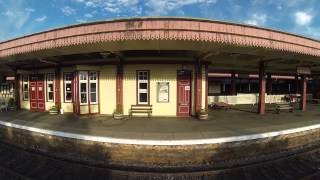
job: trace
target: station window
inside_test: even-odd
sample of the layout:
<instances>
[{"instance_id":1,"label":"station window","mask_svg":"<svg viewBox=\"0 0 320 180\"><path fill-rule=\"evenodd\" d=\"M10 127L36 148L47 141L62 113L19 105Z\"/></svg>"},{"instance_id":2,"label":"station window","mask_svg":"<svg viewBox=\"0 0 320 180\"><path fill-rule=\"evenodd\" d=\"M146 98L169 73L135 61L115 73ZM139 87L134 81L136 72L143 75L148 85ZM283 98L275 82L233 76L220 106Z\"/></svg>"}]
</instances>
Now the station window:
<instances>
[{"instance_id":1,"label":"station window","mask_svg":"<svg viewBox=\"0 0 320 180\"><path fill-rule=\"evenodd\" d=\"M90 71L91 72L85 71L81 71L79 74L79 81L80 99L80 103L81 105L88 104L88 99L90 103L91 104L97 104L98 102L98 72Z\"/></svg>"},{"instance_id":2,"label":"station window","mask_svg":"<svg viewBox=\"0 0 320 180\"><path fill-rule=\"evenodd\" d=\"M47 82L47 101L51 102L54 101L54 81L55 77L54 74L47 74L46 78Z\"/></svg>"},{"instance_id":3,"label":"station window","mask_svg":"<svg viewBox=\"0 0 320 180\"><path fill-rule=\"evenodd\" d=\"M80 104L87 104L88 102L88 72L83 71L79 73L79 82L80 98Z\"/></svg>"},{"instance_id":4,"label":"station window","mask_svg":"<svg viewBox=\"0 0 320 180\"><path fill-rule=\"evenodd\" d=\"M23 94L23 100L29 100L29 76L27 75L22 75L23 87L22 86Z\"/></svg>"},{"instance_id":5,"label":"station window","mask_svg":"<svg viewBox=\"0 0 320 180\"><path fill-rule=\"evenodd\" d=\"M73 73L65 73L64 76L64 98L65 102L72 102L72 91L73 91L72 87Z\"/></svg>"},{"instance_id":6,"label":"station window","mask_svg":"<svg viewBox=\"0 0 320 180\"><path fill-rule=\"evenodd\" d=\"M137 81L138 88L137 86L138 100L138 104L148 104L149 88L149 71L137 71L137 77L138 83Z\"/></svg>"},{"instance_id":7,"label":"station window","mask_svg":"<svg viewBox=\"0 0 320 180\"><path fill-rule=\"evenodd\" d=\"M90 90L90 104L96 104L97 102L97 90L98 86L97 79L97 72L90 72L89 74Z\"/></svg>"}]
</instances>

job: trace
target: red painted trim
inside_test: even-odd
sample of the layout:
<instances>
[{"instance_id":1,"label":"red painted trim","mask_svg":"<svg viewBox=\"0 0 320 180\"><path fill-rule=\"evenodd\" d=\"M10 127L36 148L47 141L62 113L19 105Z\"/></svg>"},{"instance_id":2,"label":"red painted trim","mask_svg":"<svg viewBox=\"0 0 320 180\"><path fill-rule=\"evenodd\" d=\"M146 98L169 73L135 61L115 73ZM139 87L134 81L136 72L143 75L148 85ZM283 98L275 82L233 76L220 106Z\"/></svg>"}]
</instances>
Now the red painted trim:
<instances>
[{"instance_id":1,"label":"red painted trim","mask_svg":"<svg viewBox=\"0 0 320 180\"><path fill-rule=\"evenodd\" d=\"M307 80L305 76L302 76L301 79L301 95L300 106L300 110L304 112L305 111L307 110Z\"/></svg>"},{"instance_id":2,"label":"red painted trim","mask_svg":"<svg viewBox=\"0 0 320 180\"><path fill-rule=\"evenodd\" d=\"M205 87L206 85L205 90L205 109L208 109L208 91L209 93L208 84L208 65L205 65L205 81L206 79Z\"/></svg>"},{"instance_id":3,"label":"red painted trim","mask_svg":"<svg viewBox=\"0 0 320 180\"><path fill-rule=\"evenodd\" d=\"M265 70L264 64L265 63L261 62L259 64L259 80L260 86L259 95L258 112L260 115L264 115L265 113L265 97L266 87Z\"/></svg>"},{"instance_id":4,"label":"red painted trim","mask_svg":"<svg viewBox=\"0 0 320 180\"><path fill-rule=\"evenodd\" d=\"M200 112L201 111L202 103L202 66L200 65L195 64L196 76L196 112Z\"/></svg>"}]
</instances>

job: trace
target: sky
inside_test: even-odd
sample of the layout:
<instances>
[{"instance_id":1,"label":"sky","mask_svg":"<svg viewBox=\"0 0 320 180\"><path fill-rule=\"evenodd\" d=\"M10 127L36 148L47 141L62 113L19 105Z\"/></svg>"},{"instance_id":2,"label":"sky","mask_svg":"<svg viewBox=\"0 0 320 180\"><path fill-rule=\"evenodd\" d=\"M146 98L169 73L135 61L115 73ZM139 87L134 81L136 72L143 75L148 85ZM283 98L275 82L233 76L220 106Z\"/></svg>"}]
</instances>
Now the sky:
<instances>
[{"instance_id":1,"label":"sky","mask_svg":"<svg viewBox=\"0 0 320 180\"><path fill-rule=\"evenodd\" d=\"M243 23L285 31L301 35L320 40L320 0L0 0L0 41L3 41L33 33L69 25L100 20L108 20L120 18L137 17L166 16L201 18Z\"/></svg>"}]
</instances>

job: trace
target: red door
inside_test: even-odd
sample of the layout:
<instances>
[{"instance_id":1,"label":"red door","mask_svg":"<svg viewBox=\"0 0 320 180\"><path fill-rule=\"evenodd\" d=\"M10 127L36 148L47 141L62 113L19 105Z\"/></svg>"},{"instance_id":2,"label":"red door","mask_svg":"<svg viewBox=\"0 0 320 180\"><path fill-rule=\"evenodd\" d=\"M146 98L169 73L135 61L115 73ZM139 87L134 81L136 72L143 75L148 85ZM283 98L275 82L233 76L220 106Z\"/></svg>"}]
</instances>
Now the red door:
<instances>
[{"instance_id":1,"label":"red door","mask_svg":"<svg viewBox=\"0 0 320 180\"><path fill-rule=\"evenodd\" d=\"M177 74L177 116L182 117L186 117L190 116L191 104L191 71L183 70L179 70Z\"/></svg>"},{"instance_id":2,"label":"red door","mask_svg":"<svg viewBox=\"0 0 320 180\"><path fill-rule=\"evenodd\" d=\"M31 110L36 111L43 111L45 110L45 106L44 89L44 76L42 75L30 75L30 106Z\"/></svg>"}]
</instances>

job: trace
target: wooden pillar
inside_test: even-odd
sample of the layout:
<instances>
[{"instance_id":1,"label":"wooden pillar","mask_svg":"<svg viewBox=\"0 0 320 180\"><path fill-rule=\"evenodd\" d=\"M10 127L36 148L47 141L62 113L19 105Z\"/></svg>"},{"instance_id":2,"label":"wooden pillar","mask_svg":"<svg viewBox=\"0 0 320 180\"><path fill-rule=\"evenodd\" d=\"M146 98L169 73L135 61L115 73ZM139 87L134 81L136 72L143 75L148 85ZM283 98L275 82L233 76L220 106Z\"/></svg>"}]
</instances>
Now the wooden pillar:
<instances>
[{"instance_id":1,"label":"wooden pillar","mask_svg":"<svg viewBox=\"0 0 320 180\"><path fill-rule=\"evenodd\" d=\"M232 72L231 77L231 95L237 95L236 82L236 77L234 72Z\"/></svg>"},{"instance_id":2,"label":"wooden pillar","mask_svg":"<svg viewBox=\"0 0 320 180\"><path fill-rule=\"evenodd\" d=\"M201 111L202 99L202 66L198 60L196 64L195 64L196 80L196 99L195 97L196 101L196 112L200 112Z\"/></svg>"},{"instance_id":3,"label":"wooden pillar","mask_svg":"<svg viewBox=\"0 0 320 180\"><path fill-rule=\"evenodd\" d=\"M265 99L266 87L265 70L264 64L263 62L259 62L259 84L260 86L259 95L258 112L260 115L264 115L265 113Z\"/></svg>"},{"instance_id":4,"label":"wooden pillar","mask_svg":"<svg viewBox=\"0 0 320 180\"><path fill-rule=\"evenodd\" d=\"M120 62L117 64L116 81L116 105L117 111L121 111L119 112L123 113L123 62L120 58Z\"/></svg>"},{"instance_id":5,"label":"wooden pillar","mask_svg":"<svg viewBox=\"0 0 320 180\"><path fill-rule=\"evenodd\" d=\"M15 98L17 110L21 109L21 105L20 103L21 99L20 98L20 93L22 93L20 89L20 74L17 74L17 71L15 71L15 81L14 86Z\"/></svg>"},{"instance_id":6,"label":"wooden pillar","mask_svg":"<svg viewBox=\"0 0 320 180\"><path fill-rule=\"evenodd\" d=\"M272 95L272 75L270 74L268 74L267 78L268 90L268 94L271 95Z\"/></svg>"},{"instance_id":7,"label":"wooden pillar","mask_svg":"<svg viewBox=\"0 0 320 180\"><path fill-rule=\"evenodd\" d=\"M306 111L307 107L306 108L307 104L307 80L305 76L301 76L301 93L300 106L300 110L302 111Z\"/></svg>"},{"instance_id":8,"label":"wooden pillar","mask_svg":"<svg viewBox=\"0 0 320 180\"><path fill-rule=\"evenodd\" d=\"M55 68L55 97L54 95L55 99L55 105L58 110L62 109L61 108L61 85L60 87L61 79L61 67L57 65Z\"/></svg>"},{"instance_id":9,"label":"wooden pillar","mask_svg":"<svg viewBox=\"0 0 320 180\"><path fill-rule=\"evenodd\" d=\"M205 108L208 109L208 104L209 90L209 85L208 70L208 65L207 63L205 67L206 71L205 69L206 77L206 97L205 95L206 99L206 104L205 102L206 106Z\"/></svg>"}]
</instances>

